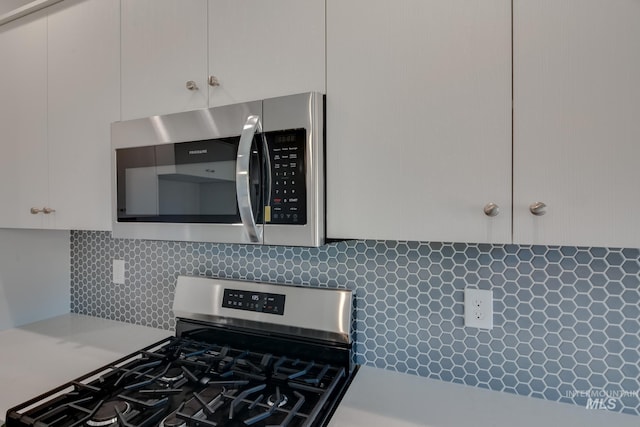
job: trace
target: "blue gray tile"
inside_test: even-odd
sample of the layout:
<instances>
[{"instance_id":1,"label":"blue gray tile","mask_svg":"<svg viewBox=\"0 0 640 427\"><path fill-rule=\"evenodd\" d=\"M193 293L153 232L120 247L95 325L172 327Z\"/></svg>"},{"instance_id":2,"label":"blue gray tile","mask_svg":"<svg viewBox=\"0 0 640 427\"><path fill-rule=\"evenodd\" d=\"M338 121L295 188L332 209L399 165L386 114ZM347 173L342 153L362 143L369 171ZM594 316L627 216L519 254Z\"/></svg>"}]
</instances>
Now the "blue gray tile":
<instances>
[{"instance_id":1,"label":"blue gray tile","mask_svg":"<svg viewBox=\"0 0 640 427\"><path fill-rule=\"evenodd\" d=\"M592 248L382 241L348 241L328 244L321 248L270 247L201 243L167 242L114 239L106 232L72 231L71 236L72 311L107 318L168 329L176 325L171 309L177 275L197 275L320 287L347 288L356 292L355 362L432 378L585 406L584 393L602 391L621 393L613 410L640 416L640 307L640 249ZM468 286L494 290L494 329L489 332L463 327L463 289ZM126 286L111 283L111 260L126 260Z\"/></svg>"}]
</instances>

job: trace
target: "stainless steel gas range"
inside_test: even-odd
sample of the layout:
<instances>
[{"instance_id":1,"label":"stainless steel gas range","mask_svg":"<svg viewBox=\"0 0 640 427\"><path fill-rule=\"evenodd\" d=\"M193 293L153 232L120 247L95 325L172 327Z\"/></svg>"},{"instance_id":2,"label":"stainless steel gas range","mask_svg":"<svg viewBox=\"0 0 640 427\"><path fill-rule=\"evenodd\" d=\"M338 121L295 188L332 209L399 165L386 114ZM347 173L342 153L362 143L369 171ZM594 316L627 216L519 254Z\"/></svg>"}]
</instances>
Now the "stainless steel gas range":
<instances>
[{"instance_id":1,"label":"stainless steel gas range","mask_svg":"<svg viewBox=\"0 0 640 427\"><path fill-rule=\"evenodd\" d=\"M178 278L173 308L177 319L176 335L130 355L13 408L7 412L7 427L199 427L232 426L325 426L358 369L352 362L352 292L345 290L319 289L184 276Z\"/></svg>"}]
</instances>

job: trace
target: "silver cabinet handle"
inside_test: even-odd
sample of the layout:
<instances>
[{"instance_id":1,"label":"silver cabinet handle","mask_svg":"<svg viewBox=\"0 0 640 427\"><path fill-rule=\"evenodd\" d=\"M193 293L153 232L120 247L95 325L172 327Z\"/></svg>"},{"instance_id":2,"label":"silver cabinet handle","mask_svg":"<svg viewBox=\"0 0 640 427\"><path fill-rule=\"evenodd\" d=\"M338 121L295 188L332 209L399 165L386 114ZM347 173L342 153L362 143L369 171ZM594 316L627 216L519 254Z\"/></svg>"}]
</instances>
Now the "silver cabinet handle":
<instances>
[{"instance_id":1,"label":"silver cabinet handle","mask_svg":"<svg viewBox=\"0 0 640 427\"><path fill-rule=\"evenodd\" d=\"M254 136L256 132L262 132L259 116L255 115L250 115L247 120L242 131L238 149L236 168L236 183L237 199L241 220L251 242L260 242L262 238L261 232L256 225L251 202L250 189L250 181L249 170L252 144Z\"/></svg>"},{"instance_id":2,"label":"silver cabinet handle","mask_svg":"<svg viewBox=\"0 0 640 427\"><path fill-rule=\"evenodd\" d=\"M30 213L34 215L41 213L48 214L50 214L56 212L56 210L48 207L45 207L41 209L33 207L31 208L30 209Z\"/></svg>"},{"instance_id":3,"label":"silver cabinet handle","mask_svg":"<svg viewBox=\"0 0 640 427\"><path fill-rule=\"evenodd\" d=\"M541 216L545 214L546 212L545 207L546 209L546 204L542 202L535 202L529 206L529 209L532 214L536 216Z\"/></svg>"},{"instance_id":4,"label":"silver cabinet handle","mask_svg":"<svg viewBox=\"0 0 640 427\"><path fill-rule=\"evenodd\" d=\"M494 203L490 203L486 204L484 208L484 212L486 216L493 217L497 216L499 213L499 206Z\"/></svg>"},{"instance_id":5,"label":"silver cabinet handle","mask_svg":"<svg viewBox=\"0 0 640 427\"><path fill-rule=\"evenodd\" d=\"M216 76L210 75L208 79L208 84L213 87L217 87L220 86L220 83Z\"/></svg>"},{"instance_id":6,"label":"silver cabinet handle","mask_svg":"<svg viewBox=\"0 0 640 427\"><path fill-rule=\"evenodd\" d=\"M191 80L186 82L186 88L189 90L194 91L199 89L195 81Z\"/></svg>"}]
</instances>

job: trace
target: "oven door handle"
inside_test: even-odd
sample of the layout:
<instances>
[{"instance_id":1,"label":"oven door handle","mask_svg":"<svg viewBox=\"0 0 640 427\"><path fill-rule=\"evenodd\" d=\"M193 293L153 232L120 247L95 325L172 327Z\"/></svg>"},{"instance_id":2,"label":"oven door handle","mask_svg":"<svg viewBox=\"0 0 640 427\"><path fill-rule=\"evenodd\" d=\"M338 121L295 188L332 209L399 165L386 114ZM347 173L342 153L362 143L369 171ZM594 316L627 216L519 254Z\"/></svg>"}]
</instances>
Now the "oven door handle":
<instances>
[{"instance_id":1,"label":"oven door handle","mask_svg":"<svg viewBox=\"0 0 640 427\"><path fill-rule=\"evenodd\" d=\"M236 187L237 199L241 221L251 243L260 243L262 240L262 231L257 227L253 212L250 188L250 166L251 152L253 139L256 133L262 133L262 128L259 116L255 115L251 115L247 119L242 131L238 149L236 167Z\"/></svg>"}]
</instances>

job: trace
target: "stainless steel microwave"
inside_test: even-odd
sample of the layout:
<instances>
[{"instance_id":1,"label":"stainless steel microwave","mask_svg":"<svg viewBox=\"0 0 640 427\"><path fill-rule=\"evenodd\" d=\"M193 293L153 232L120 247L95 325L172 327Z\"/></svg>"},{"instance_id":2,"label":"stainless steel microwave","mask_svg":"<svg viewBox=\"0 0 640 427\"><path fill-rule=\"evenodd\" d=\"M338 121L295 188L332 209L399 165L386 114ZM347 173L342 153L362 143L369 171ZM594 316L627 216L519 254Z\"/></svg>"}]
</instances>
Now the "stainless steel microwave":
<instances>
[{"instance_id":1,"label":"stainless steel microwave","mask_svg":"<svg viewBox=\"0 0 640 427\"><path fill-rule=\"evenodd\" d=\"M111 128L113 164L113 237L120 238L304 246L319 246L324 244L325 222L324 165L324 96L318 93L305 93L219 107L113 123Z\"/></svg>"}]
</instances>

